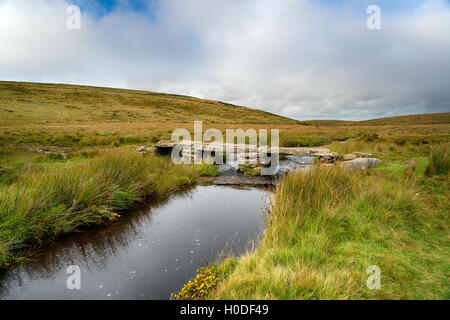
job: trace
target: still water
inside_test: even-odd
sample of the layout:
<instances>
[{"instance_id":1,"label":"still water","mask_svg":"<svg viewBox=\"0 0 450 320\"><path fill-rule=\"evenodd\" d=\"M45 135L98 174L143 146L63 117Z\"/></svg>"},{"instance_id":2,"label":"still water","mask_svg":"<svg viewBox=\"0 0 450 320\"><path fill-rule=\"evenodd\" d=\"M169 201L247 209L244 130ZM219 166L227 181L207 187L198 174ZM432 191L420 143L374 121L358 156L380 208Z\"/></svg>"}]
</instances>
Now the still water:
<instances>
[{"instance_id":1,"label":"still water","mask_svg":"<svg viewBox=\"0 0 450 320\"><path fill-rule=\"evenodd\" d=\"M199 185L189 190L173 196L163 202L149 204L147 208L125 215L120 222L109 226L68 236L52 244L32 261L20 266L15 266L0 274L0 299L169 299L170 293L178 291L191 278L195 275L197 269L216 259L223 253L241 254L252 242L257 240L264 227L264 213L269 194L265 189ZM66 282L69 275L66 268L71 265L77 265L81 271L81 289L67 290Z\"/></svg>"},{"instance_id":2,"label":"still water","mask_svg":"<svg viewBox=\"0 0 450 320\"><path fill-rule=\"evenodd\" d=\"M32 261L22 265L12 267L0 274L0 299L168 299L171 293L179 291L184 284L195 275L197 269L217 260L221 254L241 254L258 240L264 228L264 218L269 192L263 188L210 185L206 186L198 185L190 189L172 196L164 201L149 203L146 208L124 215L121 221L106 227L70 235L53 243ZM288 156L280 161L279 176L294 170L307 170L311 164L313 157ZM67 268L72 265L77 265L81 272L81 289L69 290L66 285L68 277ZM237 162L225 165L220 168L222 178L245 177L237 174Z\"/></svg>"}]
</instances>

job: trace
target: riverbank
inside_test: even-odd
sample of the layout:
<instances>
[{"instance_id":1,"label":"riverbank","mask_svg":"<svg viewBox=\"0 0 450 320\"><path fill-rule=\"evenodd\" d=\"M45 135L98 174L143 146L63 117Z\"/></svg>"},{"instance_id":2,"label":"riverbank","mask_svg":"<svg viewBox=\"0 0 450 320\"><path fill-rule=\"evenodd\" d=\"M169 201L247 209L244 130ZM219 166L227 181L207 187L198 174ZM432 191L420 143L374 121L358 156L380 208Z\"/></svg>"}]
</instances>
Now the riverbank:
<instances>
[{"instance_id":1,"label":"riverbank","mask_svg":"<svg viewBox=\"0 0 450 320\"><path fill-rule=\"evenodd\" d=\"M79 154L74 154L65 159L59 154L12 155L13 149L2 149L2 168L6 168L2 174L2 185L0 189L0 267L4 267L12 262L21 260L32 251L25 249L37 246L43 242L74 231L82 227L108 223L119 218L121 213L138 205L148 198L162 197L182 187L194 183L201 174L214 173L212 169L204 166L198 167L192 166L174 165L169 158L156 156L150 153L140 154L129 148L110 149L85 151Z\"/></svg>"},{"instance_id":2,"label":"riverbank","mask_svg":"<svg viewBox=\"0 0 450 320\"><path fill-rule=\"evenodd\" d=\"M351 141L346 144L331 145L334 151L350 151L363 145L366 151L382 154L387 163L374 170L348 173L334 167L318 167L306 173L298 172L290 175L279 185L266 222L266 227L258 248L238 258L229 257L217 266L218 286L205 297L210 299L448 299L450 262L448 258L449 218L450 207L448 197L450 186L449 171L448 144L441 146L419 146L409 152L424 153L431 150L431 164L428 157L419 156L412 166L404 163L409 156L406 147L382 143ZM366 284L368 278L367 269L371 265L379 266L381 274L381 287L371 291Z\"/></svg>"}]
</instances>

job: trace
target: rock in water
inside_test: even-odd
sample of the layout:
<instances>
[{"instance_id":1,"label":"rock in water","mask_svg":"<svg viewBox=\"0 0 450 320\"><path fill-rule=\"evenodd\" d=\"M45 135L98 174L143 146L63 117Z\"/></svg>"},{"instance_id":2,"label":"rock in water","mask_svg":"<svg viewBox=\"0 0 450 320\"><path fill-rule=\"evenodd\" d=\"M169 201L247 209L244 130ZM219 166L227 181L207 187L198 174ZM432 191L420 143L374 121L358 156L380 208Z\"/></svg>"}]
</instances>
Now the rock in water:
<instances>
[{"instance_id":1,"label":"rock in water","mask_svg":"<svg viewBox=\"0 0 450 320\"><path fill-rule=\"evenodd\" d=\"M357 159L356 159L340 163L340 166L346 170L359 170L370 169L375 167L381 163L381 160L376 158L359 158Z\"/></svg>"}]
</instances>

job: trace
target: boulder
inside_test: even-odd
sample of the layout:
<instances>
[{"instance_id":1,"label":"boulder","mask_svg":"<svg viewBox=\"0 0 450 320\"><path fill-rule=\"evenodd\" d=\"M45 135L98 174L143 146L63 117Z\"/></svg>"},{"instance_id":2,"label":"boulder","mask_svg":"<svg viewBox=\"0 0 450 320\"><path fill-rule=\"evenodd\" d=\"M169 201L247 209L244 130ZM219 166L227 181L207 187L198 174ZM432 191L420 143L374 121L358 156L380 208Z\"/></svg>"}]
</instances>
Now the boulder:
<instances>
[{"instance_id":1,"label":"boulder","mask_svg":"<svg viewBox=\"0 0 450 320\"><path fill-rule=\"evenodd\" d=\"M340 156L338 153L334 152L329 152L325 153L315 153L314 156L318 156L319 161L322 163L333 163L337 161L340 157Z\"/></svg>"},{"instance_id":2,"label":"boulder","mask_svg":"<svg viewBox=\"0 0 450 320\"><path fill-rule=\"evenodd\" d=\"M357 159L358 157L354 154L347 154L342 157L345 161Z\"/></svg>"},{"instance_id":3,"label":"boulder","mask_svg":"<svg viewBox=\"0 0 450 320\"><path fill-rule=\"evenodd\" d=\"M359 158L353 160L342 162L341 161L340 166L346 170L352 171L353 170L359 170L370 169L375 167L381 163L381 160L376 158Z\"/></svg>"},{"instance_id":4,"label":"boulder","mask_svg":"<svg viewBox=\"0 0 450 320\"><path fill-rule=\"evenodd\" d=\"M162 140L157 143L154 146L157 154L161 154L166 155L171 154L172 150L175 146L179 144L179 142L164 140Z\"/></svg>"}]
</instances>

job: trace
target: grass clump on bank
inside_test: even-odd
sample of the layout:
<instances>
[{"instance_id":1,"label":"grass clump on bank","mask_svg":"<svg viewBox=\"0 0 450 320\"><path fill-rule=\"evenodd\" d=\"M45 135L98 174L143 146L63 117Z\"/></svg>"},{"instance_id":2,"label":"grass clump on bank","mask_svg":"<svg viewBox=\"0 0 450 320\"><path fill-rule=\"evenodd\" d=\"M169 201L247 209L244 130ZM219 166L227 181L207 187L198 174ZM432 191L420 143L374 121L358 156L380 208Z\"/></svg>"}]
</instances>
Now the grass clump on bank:
<instances>
[{"instance_id":1,"label":"grass clump on bank","mask_svg":"<svg viewBox=\"0 0 450 320\"><path fill-rule=\"evenodd\" d=\"M447 146L444 145L440 146L434 147L431 151L430 161L428 165L425 170L425 174L428 176L437 175L444 175L449 173L450 166L449 149Z\"/></svg>"},{"instance_id":2,"label":"grass clump on bank","mask_svg":"<svg viewBox=\"0 0 450 320\"><path fill-rule=\"evenodd\" d=\"M448 257L448 203L445 196L448 192L448 179L430 181L426 177L410 176L398 172L369 171L348 173L337 168L318 168L305 173L300 172L289 175L279 186L271 204L265 230L259 246L254 252L246 254L239 259L229 258L218 266L218 277L222 279L216 290L206 297L212 299L432 299L448 297L448 272L450 264ZM368 277L366 270L371 264L381 268L381 290L369 290L366 285Z\"/></svg>"},{"instance_id":3,"label":"grass clump on bank","mask_svg":"<svg viewBox=\"0 0 450 320\"><path fill-rule=\"evenodd\" d=\"M245 175L254 176L259 176L261 173L261 168L256 168L246 167L242 167L244 168L240 169Z\"/></svg>"},{"instance_id":4,"label":"grass clump on bank","mask_svg":"<svg viewBox=\"0 0 450 320\"><path fill-rule=\"evenodd\" d=\"M17 177L17 181L0 189L0 266L4 266L17 255L17 250L28 245L35 245L45 240L74 230L80 227L100 223L115 217L115 211L125 210L151 196L162 196L184 185L192 184L199 174L191 167L171 164L170 159L149 154L144 155L119 149L101 151L88 161L62 166L53 166Z\"/></svg>"},{"instance_id":5,"label":"grass clump on bank","mask_svg":"<svg viewBox=\"0 0 450 320\"><path fill-rule=\"evenodd\" d=\"M204 164L195 165L194 167L197 172L202 176L215 177L219 175L219 172L217 166L213 164L208 164L202 163Z\"/></svg>"}]
</instances>

